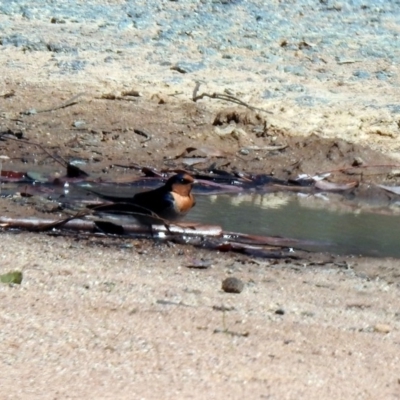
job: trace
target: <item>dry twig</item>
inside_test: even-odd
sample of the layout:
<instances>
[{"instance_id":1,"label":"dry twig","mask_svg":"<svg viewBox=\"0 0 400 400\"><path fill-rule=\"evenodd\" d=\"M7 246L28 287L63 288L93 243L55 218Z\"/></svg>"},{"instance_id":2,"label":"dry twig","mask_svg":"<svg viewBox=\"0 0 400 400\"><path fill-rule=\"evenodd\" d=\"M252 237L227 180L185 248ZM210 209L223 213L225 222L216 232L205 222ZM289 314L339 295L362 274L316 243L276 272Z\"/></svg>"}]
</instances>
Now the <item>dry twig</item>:
<instances>
[{"instance_id":1,"label":"dry twig","mask_svg":"<svg viewBox=\"0 0 400 400\"><path fill-rule=\"evenodd\" d=\"M134 129L134 132L139 135L145 137L145 140L140 143L144 143L151 140L152 138L152 136L144 131L140 129Z\"/></svg>"},{"instance_id":2,"label":"dry twig","mask_svg":"<svg viewBox=\"0 0 400 400\"><path fill-rule=\"evenodd\" d=\"M74 105L78 103L77 99L84 94L86 92L82 92L75 95L66 101L57 106L41 109L27 110L20 112L20 114L25 115L37 114L40 113L49 112L64 108Z\"/></svg>"},{"instance_id":3,"label":"dry twig","mask_svg":"<svg viewBox=\"0 0 400 400\"><path fill-rule=\"evenodd\" d=\"M91 233L96 231L96 221L90 221L77 218L85 215L83 214L70 217L63 220L58 220L34 218L12 218L0 216L0 226L6 228L23 229L33 231L42 231L59 228L82 232L89 232ZM219 238L222 234L222 227L214 225L204 225L184 227L177 224L172 224L167 228L163 225L153 225L152 228L153 233L163 234L167 237L174 234L197 237L198 236L215 237ZM122 225L125 234L147 234L149 230L148 226L142 225L126 224Z\"/></svg>"},{"instance_id":4,"label":"dry twig","mask_svg":"<svg viewBox=\"0 0 400 400\"><path fill-rule=\"evenodd\" d=\"M218 93L213 93L211 94L207 93L203 93L198 95L198 93L201 83L197 81L195 87L193 91L192 100L195 102L206 97L214 99L218 99L235 103L241 105L250 109L251 110L255 111L259 111L271 114L274 114L270 111L266 110L252 106L236 97L228 94Z\"/></svg>"}]
</instances>

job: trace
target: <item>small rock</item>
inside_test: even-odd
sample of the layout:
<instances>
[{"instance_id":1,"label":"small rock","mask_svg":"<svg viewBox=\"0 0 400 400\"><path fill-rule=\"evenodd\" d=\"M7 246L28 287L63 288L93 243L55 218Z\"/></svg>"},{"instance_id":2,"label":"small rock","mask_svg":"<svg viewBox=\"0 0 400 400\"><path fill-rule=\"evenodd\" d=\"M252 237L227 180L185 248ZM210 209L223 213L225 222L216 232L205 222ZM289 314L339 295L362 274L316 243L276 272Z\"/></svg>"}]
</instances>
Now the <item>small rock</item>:
<instances>
[{"instance_id":1,"label":"small rock","mask_svg":"<svg viewBox=\"0 0 400 400\"><path fill-rule=\"evenodd\" d=\"M60 18L56 17L52 17L50 21L53 24L65 24L66 22L66 21Z\"/></svg>"},{"instance_id":2,"label":"small rock","mask_svg":"<svg viewBox=\"0 0 400 400\"><path fill-rule=\"evenodd\" d=\"M183 74L194 72L195 72L204 68L204 64L202 63L179 62L178 62L169 69L171 69Z\"/></svg>"},{"instance_id":3,"label":"small rock","mask_svg":"<svg viewBox=\"0 0 400 400\"><path fill-rule=\"evenodd\" d=\"M352 166L360 166L364 164L364 162L362 158L360 157L355 157L352 163Z\"/></svg>"},{"instance_id":4,"label":"small rock","mask_svg":"<svg viewBox=\"0 0 400 400\"><path fill-rule=\"evenodd\" d=\"M285 73L290 73L297 76L305 76L306 72L304 68L305 67L299 66L289 65L282 68Z\"/></svg>"},{"instance_id":5,"label":"small rock","mask_svg":"<svg viewBox=\"0 0 400 400\"><path fill-rule=\"evenodd\" d=\"M122 91L121 95L124 96L141 97L144 95L139 91L132 89L133 90Z\"/></svg>"},{"instance_id":6,"label":"small rock","mask_svg":"<svg viewBox=\"0 0 400 400\"><path fill-rule=\"evenodd\" d=\"M391 327L389 325L385 324L376 324L374 327L374 331L379 333L386 334L390 332L391 331Z\"/></svg>"},{"instance_id":7,"label":"small rock","mask_svg":"<svg viewBox=\"0 0 400 400\"><path fill-rule=\"evenodd\" d=\"M29 109L21 112L22 115L35 115L37 114L37 110L33 108L31 109Z\"/></svg>"},{"instance_id":8,"label":"small rock","mask_svg":"<svg viewBox=\"0 0 400 400\"><path fill-rule=\"evenodd\" d=\"M156 93L158 94L154 94L151 96L151 100L155 101L159 104L165 104L169 101L168 100L167 96L163 94L160 94Z\"/></svg>"},{"instance_id":9,"label":"small rock","mask_svg":"<svg viewBox=\"0 0 400 400\"><path fill-rule=\"evenodd\" d=\"M370 74L366 71L362 70L358 70L353 72L353 76L360 79L366 79L370 78Z\"/></svg>"},{"instance_id":10,"label":"small rock","mask_svg":"<svg viewBox=\"0 0 400 400\"><path fill-rule=\"evenodd\" d=\"M375 77L380 80L386 81L387 80L391 77L391 74L386 72L387 71L379 71L375 73Z\"/></svg>"},{"instance_id":11,"label":"small rock","mask_svg":"<svg viewBox=\"0 0 400 400\"><path fill-rule=\"evenodd\" d=\"M206 269L212 266L212 262L211 260L197 259L193 259L186 265L184 265L188 268L195 269Z\"/></svg>"},{"instance_id":12,"label":"small rock","mask_svg":"<svg viewBox=\"0 0 400 400\"><path fill-rule=\"evenodd\" d=\"M238 124L240 123L244 125L253 125L257 126L261 124L264 125L265 119L257 112L249 110L239 110L236 108L232 107L223 110L218 113L215 117L213 123L214 126L218 126L233 123Z\"/></svg>"},{"instance_id":13,"label":"small rock","mask_svg":"<svg viewBox=\"0 0 400 400\"><path fill-rule=\"evenodd\" d=\"M225 279L224 279L222 283L222 290L228 293L240 293L243 291L244 287L244 282L239 279L235 277L230 277Z\"/></svg>"},{"instance_id":14,"label":"small rock","mask_svg":"<svg viewBox=\"0 0 400 400\"><path fill-rule=\"evenodd\" d=\"M79 120L78 121L74 121L73 125L72 123L73 127L78 128L78 129L83 127L85 125L85 121Z\"/></svg>"},{"instance_id":15,"label":"small rock","mask_svg":"<svg viewBox=\"0 0 400 400\"><path fill-rule=\"evenodd\" d=\"M283 315L285 314L285 310L283 309L277 309L275 312L275 314L279 315Z\"/></svg>"}]
</instances>

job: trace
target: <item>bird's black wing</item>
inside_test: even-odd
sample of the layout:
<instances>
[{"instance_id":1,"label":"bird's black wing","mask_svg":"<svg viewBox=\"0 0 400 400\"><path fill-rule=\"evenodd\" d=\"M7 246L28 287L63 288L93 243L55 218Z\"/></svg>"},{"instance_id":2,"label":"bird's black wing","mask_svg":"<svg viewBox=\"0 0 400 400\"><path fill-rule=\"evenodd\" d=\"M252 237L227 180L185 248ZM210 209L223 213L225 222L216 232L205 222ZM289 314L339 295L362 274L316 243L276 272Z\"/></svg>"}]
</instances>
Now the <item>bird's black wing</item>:
<instances>
[{"instance_id":1,"label":"bird's black wing","mask_svg":"<svg viewBox=\"0 0 400 400\"><path fill-rule=\"evenodd\" d=\"M173 195L169 192L164 190L164 188L160 188L153 191L137 193L132 200L132 204L143 208L149 210L158 215L162 217L167 218L171 211L175 209L175 205Z\"/></svg>"},{"instance_id":2,"label":"bird's black wing","mask_svg":"<svg viewBox=\"0 0 400 400\"><path fill-rule=\"evenodd\" d=\"M90 192L94 194L104 200L111 201L117 203L123 202L124 203L128 203L132 202L133 198L132 196L128 197L124 197L108 195L97 192L93 190L90 190Z\"/></svg>"}]
</instances>

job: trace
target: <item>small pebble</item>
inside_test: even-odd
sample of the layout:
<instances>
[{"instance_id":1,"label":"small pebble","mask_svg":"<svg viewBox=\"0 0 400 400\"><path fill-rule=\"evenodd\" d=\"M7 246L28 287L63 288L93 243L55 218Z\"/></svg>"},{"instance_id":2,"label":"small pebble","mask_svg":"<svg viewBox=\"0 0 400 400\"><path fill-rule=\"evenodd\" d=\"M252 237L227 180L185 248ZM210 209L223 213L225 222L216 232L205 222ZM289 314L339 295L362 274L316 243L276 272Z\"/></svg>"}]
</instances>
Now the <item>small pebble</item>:
<instances>
[{"instance_id":1,"label":"small pebble","mask_svg":"<svg viewBox=\"0 0 400 400\"><path fill-rule=\"evenodd\" d=\"M275 314L280 315L284 315L285 314L285 310L281 309L277 309L275 312Z\"/></svg>"},{"instance_id":2,"label":"small pebble","mask_svg":"<svg viewBox=\"0 0 400 400\"><path fill-rule=\"evenodd\" d=\"M193 259L186 265L184 265L188 268L197 269L206 269L212 266L212 262L211 260L197 259Z\"/></svg>"},{"instance_id":3,"label":"small pebble","mask_svg":"<svg viewBox=\"0 0 400 400\"><path fill-rule=\"evenodd\" d=\"M366 71L362 70L358 70L354 72L353 71L353 76L360 79L366 79L370 78L370 74Z\"/></svg>"},{"instance_id":4,"label":"small pebble","mask_svg":"<svg viewBox=\"0 0 400 400\"><path fill-rule=\"evenodd\" d=\"M122 96L128 96L137 97L141 97L144 95L141 92L133 89L131 90L124 91L120 94L122 94Z\"/></svg>"},{"instance_id":5,"label":"small pebble","mask_svg":"<svg viewBox=\"0 0 400 400\"><path fill-rule=\"evenodd\" d=\"M352 166L360 166L364 164L364 162L362 158L360 157L355 157L352 163Z\"/></svg>"},{"instance_id":6,"label":"small pebble","mask_svg":"<svg viewBox=\"0 0 400 400\"><path fill-rule=\"evenodd\" d=\"M72 123L73 127L77 128L81 128L85 125L85 121L80 120L78 121L74 121L73 125Z\"/></svg>"},{"instance_id":7,"label":"small pebble","mask_svg":"<svg viewBox=\"0 0 400 400\"><path fill-rule=\"evenodd\" d=\"M20 113L23 115L33 115L37 114L37 110L33 108L32 109L26 110Z\"/></svg>"},{"instance_id":8,"label":"small pebble","mask_svg":"<svg viewBox=\"0 0 400 400\"><path fill-rule=\"evenodd\" d=\"M194 72L195 72L204 68L204 64L202 63L201 63L180 62L179 62L169 68L183 74Z\"/></svg>"},{"instance_id":9,"label":"small pebble","mask_svg":"<svg viewBox=\"0 0 400 400\"><path fill-rule=\"evenodd\" d=\"M239 279L234 277L230 277L225 279L224 279L222 283L222 290L228 293L240 293L243 291L244 287L244 282Z\"/></svg>"},{"instance_id":10,"label":"small pebble","mask_svg":"<svg viewBox=\"0 0 400 400\"><path fill-rule=\"evenodd\" d=\"M391 331L391 327L389 325L385 324L376 324L374 327L374 331L378 333L381 333L386 334L390 332Z\"/></svg>"},{"instance_id":11,"label":"small pebble","mask_svg":"<svg viewBox=\"0 0 400 400\"><path fill-rule=\"evenodd\" d=\"M153 100L157 102L159 104L164 104L168 103L168 99L166 95L159 93L155 94L154 93L151 97L151 100Z\"/></svg>"}]
</instances>

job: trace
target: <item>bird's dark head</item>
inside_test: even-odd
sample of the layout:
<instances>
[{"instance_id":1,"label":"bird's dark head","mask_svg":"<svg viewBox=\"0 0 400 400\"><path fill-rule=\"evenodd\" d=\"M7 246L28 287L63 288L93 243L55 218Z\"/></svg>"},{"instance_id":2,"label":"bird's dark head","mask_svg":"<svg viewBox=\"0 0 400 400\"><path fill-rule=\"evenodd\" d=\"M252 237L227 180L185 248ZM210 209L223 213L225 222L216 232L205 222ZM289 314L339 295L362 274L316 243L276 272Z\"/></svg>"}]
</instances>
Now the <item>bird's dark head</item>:
<instances>
[{"instance_id":1,"label":"bird's dark head","mask_svg":"<svg viewBox=\"0 0 400 400\"><path fill-rule=\"evenodd\" d=\"M195 179L193 177L186 173L180 173L176 175L175 175L168 179L169 180L165 183L168 188L168 189L183 196L185 196L189 195L192 189L192 185L196 183Z\"/></svg>"}]
</instances>

